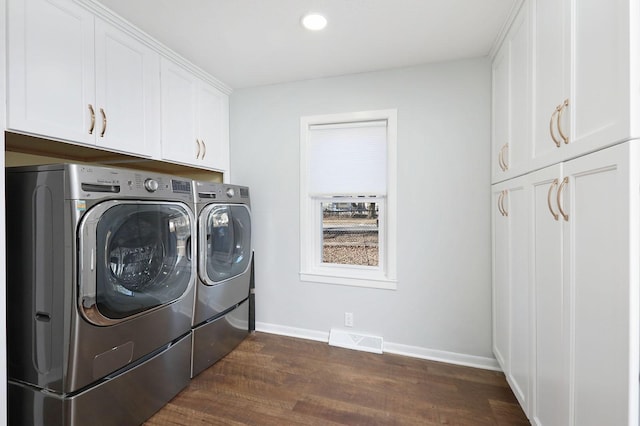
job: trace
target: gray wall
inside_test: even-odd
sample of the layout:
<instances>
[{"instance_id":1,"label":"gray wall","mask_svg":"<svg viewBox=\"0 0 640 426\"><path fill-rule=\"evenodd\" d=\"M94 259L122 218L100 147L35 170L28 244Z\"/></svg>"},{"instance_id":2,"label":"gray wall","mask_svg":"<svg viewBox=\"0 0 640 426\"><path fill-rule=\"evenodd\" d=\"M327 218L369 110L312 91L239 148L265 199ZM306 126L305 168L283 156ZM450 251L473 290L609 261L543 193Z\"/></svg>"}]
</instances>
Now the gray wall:
<instances>
[{"instance_id":1,"label":"gray wall","mask_svg":"<svg viewBox=\"0 0 640 426\"><path fill-rule=\"evenodd\" d=\"M253 221L253 243L256 254L256 320L258 329L321 339L332 327L343 328L344 312L354 312L354 330L382 336L386 345L407 346L407 352L419 355L431 351L438 351L491 358L491 275L490 196L490 62L486 59L476 59L237 90L230 98L231 181L251 186ZM395 108L398 112L398 290L380 290L299 281L299 120L300 116Z\"/></svg>"}]
</instances>

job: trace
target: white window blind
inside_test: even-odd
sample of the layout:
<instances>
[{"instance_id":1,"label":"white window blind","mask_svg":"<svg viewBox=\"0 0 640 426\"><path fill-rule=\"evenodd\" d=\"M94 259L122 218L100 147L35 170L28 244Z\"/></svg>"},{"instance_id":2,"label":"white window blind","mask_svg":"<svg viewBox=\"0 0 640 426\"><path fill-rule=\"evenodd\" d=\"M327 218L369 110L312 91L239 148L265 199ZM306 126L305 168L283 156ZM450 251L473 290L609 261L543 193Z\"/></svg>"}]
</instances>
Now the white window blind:
<instances>
[{"instance_id":1,"label":"white window blind","mask_svg":"<svg viewBox=\"0 0 640 426\"><path fill-rule=\"evenodd\" d=\"M387 120L382 120L374 121L334 124L313 125L309 126L309 194L313 196L330 195L373 195L384 196L387 191Z\"/></svg>"}]
</instances>

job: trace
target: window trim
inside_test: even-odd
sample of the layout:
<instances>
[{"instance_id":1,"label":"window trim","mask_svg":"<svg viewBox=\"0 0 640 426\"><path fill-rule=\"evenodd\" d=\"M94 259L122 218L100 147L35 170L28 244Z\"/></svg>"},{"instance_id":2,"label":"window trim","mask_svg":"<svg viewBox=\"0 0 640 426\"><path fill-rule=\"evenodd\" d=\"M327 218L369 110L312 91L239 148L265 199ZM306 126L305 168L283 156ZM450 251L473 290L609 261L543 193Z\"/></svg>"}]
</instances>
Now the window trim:
<instances>
[{"instance_id":1,"label":"window trim","mask_svg":"<svg viewBox=\"0 0 640 426\"><path fill-rule=\"evenodd\" d=\"M397 176L397 109L392 109L335 114L304 116L300 118L300 280L305 281L381 289L396 289L397 225L396 198ZM320 203L329 197L317 196L309 194L308 178L309 164L308 152L310 128L315 125L376 121L387 120L387 194L380 199L384 201L384 223L380 224L379 245L380 258L378 267L366 267L355 265L322 264L320 254L322 250Z\"/></svg>"}]
</instances>

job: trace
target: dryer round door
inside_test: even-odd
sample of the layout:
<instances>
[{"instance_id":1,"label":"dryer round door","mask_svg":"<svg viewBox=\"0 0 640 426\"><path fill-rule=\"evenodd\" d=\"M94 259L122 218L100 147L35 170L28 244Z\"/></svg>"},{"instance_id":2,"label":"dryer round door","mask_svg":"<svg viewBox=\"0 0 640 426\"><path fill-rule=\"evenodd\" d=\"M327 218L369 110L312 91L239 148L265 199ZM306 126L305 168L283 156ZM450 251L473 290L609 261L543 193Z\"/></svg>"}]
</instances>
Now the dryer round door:
<instances>
[{"instance_id":1,"label":"dryer round door","mask_svg":"<svg viewBox=\"0 0 640 426\"><path fill-rule=\"evenodd\" d=\"M216 285L246 272L249 268L251 260L251 217L249 209L246 205L222 204L211 204L203 209L199 218L199 237L198 266L200 279L207 285Z\"/></svg>"},{"instance_id":2,"label":"dryer round door","mask_svg":"<svg viewBox=\"0 0 640 426\"><path fill-rule=\"evenodd\" d=\"M195 280L195 266L191 258L192 248L193 214L186 204L165 202L106 201L88 210L79 224L79 249L80 259L79 306L85 318L96 325L111 325L159 308L180 299L191 287Z\"/></svg>"}]
</instances>

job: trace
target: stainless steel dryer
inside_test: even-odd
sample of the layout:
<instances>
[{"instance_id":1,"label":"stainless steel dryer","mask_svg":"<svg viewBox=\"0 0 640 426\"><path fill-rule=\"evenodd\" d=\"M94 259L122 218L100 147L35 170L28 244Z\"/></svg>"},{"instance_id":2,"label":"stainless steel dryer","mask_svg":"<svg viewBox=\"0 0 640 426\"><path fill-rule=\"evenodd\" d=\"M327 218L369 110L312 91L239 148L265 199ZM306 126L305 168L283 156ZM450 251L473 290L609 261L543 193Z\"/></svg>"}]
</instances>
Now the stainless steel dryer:
<instances>
[{"instance_id":1,"label":"stainless steel dryer","mask_svg":"<svg viewBox=\"0 0 640 426\"><path fill-rule=\"evenodd\" d=\"M191 325L195 292L195 264L192 260L194 225L192 181L159 174L82 165L68 164L6 169L8 357L8 406L10 423L24 425L139 425L188 384L191 370Z\"/></svg>"},{"instance_id":2,"label":"stainless steel dryer","mask_svg":"<svg viewBox=\"0 0 640 426\"><path fill-rule=\"evenodd\" d=\"M249 189L241 186L217 183L194 181L195 205L198 221L198 280L193 325L193 351L192 376L195 376L231 351L247 336L249 327L249 296L252 260L251 239L251 219Z\"/></svg>"}]
</instances>

